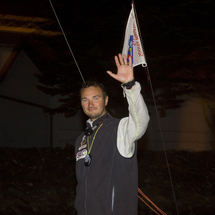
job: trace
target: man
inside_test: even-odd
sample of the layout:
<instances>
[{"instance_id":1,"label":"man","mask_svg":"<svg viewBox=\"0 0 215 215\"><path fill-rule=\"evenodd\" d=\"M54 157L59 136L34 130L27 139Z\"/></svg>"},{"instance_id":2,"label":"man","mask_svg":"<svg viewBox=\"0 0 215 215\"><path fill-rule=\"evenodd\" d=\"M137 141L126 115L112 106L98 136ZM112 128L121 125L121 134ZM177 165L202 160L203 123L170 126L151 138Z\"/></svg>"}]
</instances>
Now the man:
<instances>
[{"instance_id":1,"label":"man","mask_svg":"<svg viewBox=\"0 0 215 215\"><path fill-rule=\"evenodd\" d=\"M117 74L107 71L110 76L122 83L123 91L126 96L129 106L129 117L122 118L121 120L114 118L105 110L108 103L108 97L102 85L98 83L86 82L83 86L80 92L81 98L81 104L84 112L89 117L86 130L77 138L75 146L76 158L77 193L75 202L75 206L79 215L137 215L138 187L138 176L136 152L136 141L144 134L148 124L149 118L147 109L140 92L141 88L139 83L134 81L134 77L131 58L129 58L129 64L127 64L126 56L117 55L115 58L117 69Z\"/></svg>"}]
</instances>

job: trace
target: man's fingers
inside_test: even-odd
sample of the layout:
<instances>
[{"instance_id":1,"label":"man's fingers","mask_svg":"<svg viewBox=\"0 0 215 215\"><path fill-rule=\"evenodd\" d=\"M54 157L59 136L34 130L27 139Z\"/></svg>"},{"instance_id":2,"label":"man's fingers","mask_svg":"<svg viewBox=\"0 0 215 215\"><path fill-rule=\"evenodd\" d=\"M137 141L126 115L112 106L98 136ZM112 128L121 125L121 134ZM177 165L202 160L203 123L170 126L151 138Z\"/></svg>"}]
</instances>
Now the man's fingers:
<instances>
[{"instance_id":1,"label":"man's fingers","mask_svg":"<svg viewBox=\"0 0 215 215\"><path fill-rule=\"evenodd\" d=\"M126 55L124 53L123 58L125 66L127 63Z\"/></svg>"},{"instance_id":2,"label":"man's fingers","mask_svg":"<svg viewBox=\"0 0 215 215\"><path fill-rule=\"evenodd\" d=\"M118 56L115 56L115 62L117 67L121 65L128 65L126 56L124 53L123 57L121 54L118 54ZM133 65L132 64L132 60L130 55L129 57L129 66Z\"/></svg>"},{"instance_id":3,"label":"man's fingers","mask_svg":"<svg viewBox=\"0 0 215 215\"><path fill-rule=\"evenodd\" d=\"M118 54L118 55L121 65L125 65L124 64L123 58L121 54Z\"/></svg>"},{"instance_id":4,"label":"man's fingers","mask_svg":"<svg viewBox=\"0 0 215 215\"><path fill-rule=\"evenodd\" d=\"M119 60L117 56L115 56L115 62L117 67L120 65Z\"/></svg>"}]
</instances>

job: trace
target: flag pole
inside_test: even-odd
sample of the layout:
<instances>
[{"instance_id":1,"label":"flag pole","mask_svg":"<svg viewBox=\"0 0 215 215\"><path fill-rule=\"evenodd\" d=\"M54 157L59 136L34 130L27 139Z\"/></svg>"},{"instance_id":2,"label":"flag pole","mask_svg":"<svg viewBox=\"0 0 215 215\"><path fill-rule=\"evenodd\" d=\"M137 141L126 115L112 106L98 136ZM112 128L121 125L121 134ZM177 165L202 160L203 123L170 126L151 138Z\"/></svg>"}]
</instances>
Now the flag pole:
<instances>
[{"instance_id":1,"label":"flag pole","mask_svg":"<svg viewBox=\"0 0 215 215\"><path fill-rule=\"evenodd\" d=\"M135 5L134 0L132 0L132 3L131 4L133 5L134 13L137 25L138 30L141 43L144 55L146 56L145 53L144 47L143 45L141 32L138 19L136 11L136 9ZM146 74L147 78L147 82L150 83L151 81L151 79L149 71L147 64L146 65L142 64L142 65L145 69Z\"/></svg>"},{"instance_id":2,"label":"flag pole","mask_svg":"<svg viewBox=\"0 0 215 215\"><path fill-rule=\"evenodd\" d=\"M132 4L133 5L134 13L137 24L139 35L140 39L144 54L145 56L145 52L142 40L142 37L139 25L138 16L137 18L136 8L133 0L132 1L131 5ZM147 67L147 63L146 65L142 65L143 67Z\"/></svg>"}]
</instances>

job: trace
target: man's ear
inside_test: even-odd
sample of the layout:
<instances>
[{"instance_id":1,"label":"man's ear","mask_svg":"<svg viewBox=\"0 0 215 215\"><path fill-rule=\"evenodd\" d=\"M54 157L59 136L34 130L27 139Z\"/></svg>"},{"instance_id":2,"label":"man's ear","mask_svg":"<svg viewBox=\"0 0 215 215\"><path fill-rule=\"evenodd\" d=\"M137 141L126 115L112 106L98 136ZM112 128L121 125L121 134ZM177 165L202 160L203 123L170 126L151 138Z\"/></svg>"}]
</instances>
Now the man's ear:
<instances>
[{"instance_id":1,"label":"man's ear","mask_svg":"<svg viewBox=\"0 0 215 215\"><path fill-rule=\"evenodd\" d=\"M108 96L106 96L105 101L105 106L109 105L108 104Z\"/></svg>"}]
</instances>

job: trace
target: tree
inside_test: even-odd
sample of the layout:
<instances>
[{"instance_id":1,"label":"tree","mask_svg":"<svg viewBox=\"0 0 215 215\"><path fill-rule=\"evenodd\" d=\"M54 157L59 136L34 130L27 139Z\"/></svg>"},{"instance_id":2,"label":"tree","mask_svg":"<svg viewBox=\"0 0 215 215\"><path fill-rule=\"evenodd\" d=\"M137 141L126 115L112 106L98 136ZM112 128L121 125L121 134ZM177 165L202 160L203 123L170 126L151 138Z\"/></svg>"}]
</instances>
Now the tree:
<instances>
[{"instance_id":1,"label":"tree","mask_svg":"<svg viewBox=\"0 0 215 215\"><path fill-rule=\"evenodd\" d=\"M214 25L215 3L212 1L202 1L204 0L192 1L184 0L179 2L167 1L150 1L138 2L136 6L142 37L155 94L156 100L161 116L165 116L165 110L179 108L184 101L181 96L184 95L196 96L202 99L203 111L207 107L210 111L211 116L205 114L205 119L213 134L215 135L214 123L215 115L214 81L215 81L214 69L215 47L214 38L215 30ZM81 10L81 4L76 4L74 13L69 13L62 3L59 8L65 8L59 13L63 18L62 23L66 23L65 28L78 60L80 66L85 78L95 77L106 85L112 97L110 109L114 107L119 110L117 114L122 112L120 108L123 101L116 81L104 77L106 70L115 70L113 55L121 51L123 39L123 35L130 7L129 5L123 7L119 5L110 5L105 1L95 5L89 13ZM78 90L80 85L81 79L72 59L69 60L70 53L65 51L65 47L62 57L53 71L45 71L42 75L38 77L40 81L44 86L39 88L44 92L51 95L55 95L60 94L67 97L61 100L62 104L56 111L63 111L68 117L74 115L78 108ZM148 104L152 103L152 99L149 85L146 84L146 78L140 67L135 69L135 74L140 81L144 89L144 96Z\"/></svg>"},{"instance_id":2,"label":"tree","mask_svg":"<svg viewBox=\"0 0 215 215\"><path fill-rule=\"evenodd\" d=\"M159 8L150 7L149 11L149 15L142 18L147 20L153 14L151 21L152 22L151 26L160 26L160 28L150 29L150 24L149 27L148 34L145 39L147 40L151 47L147 47L147 50L151 50L149 65L153 70L152 79L154 83L156 95L156 100L158 104L161 116L164 116L166 109L178 108L184 101L180 95L189 95L193 97L197 97L202 99L202 106L206 122L215 138L215 90L214 86L215 82L215 75L214 73L215 67L214 63L215 59L215 41L214 43L215 29L214 17L215 11L215 4L211 1L183 1L166 8L161 2ZM212 144L213 149L215 149L215 145Z\"/></svg>"}]
</instances>

